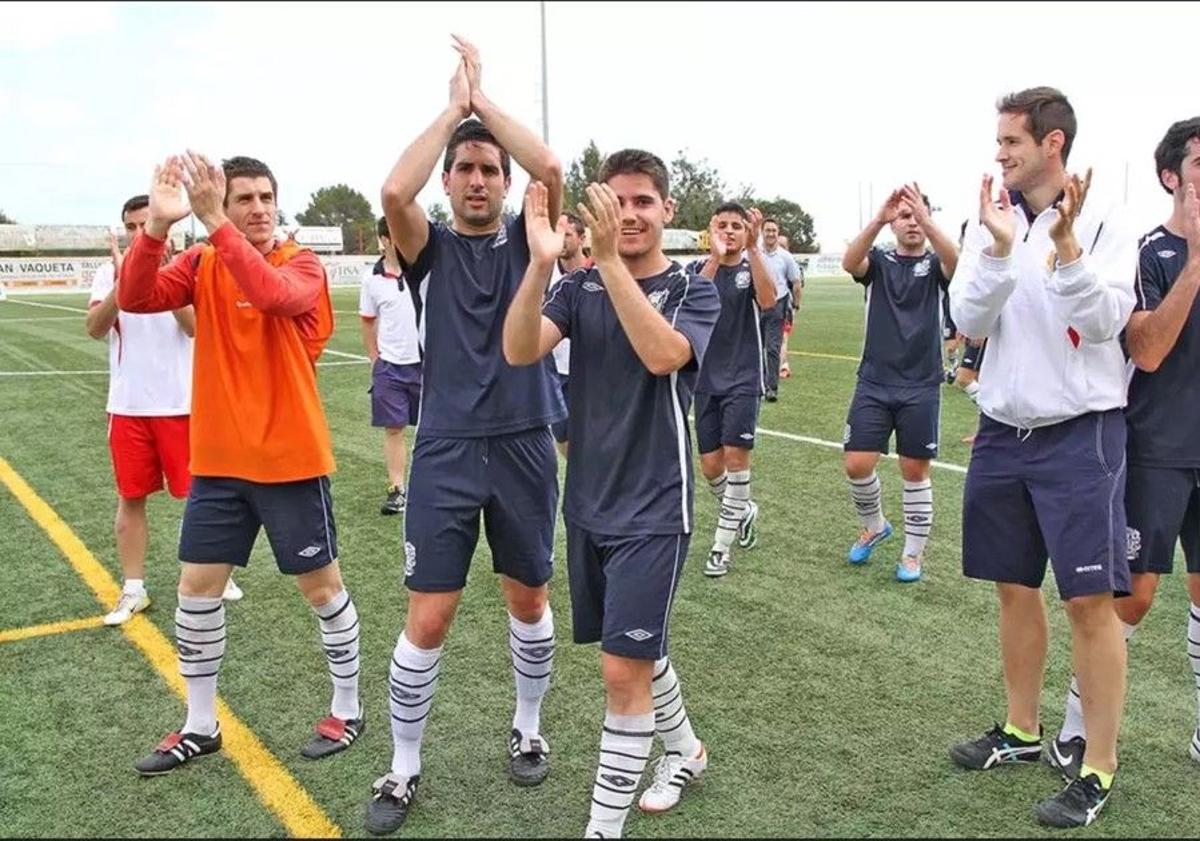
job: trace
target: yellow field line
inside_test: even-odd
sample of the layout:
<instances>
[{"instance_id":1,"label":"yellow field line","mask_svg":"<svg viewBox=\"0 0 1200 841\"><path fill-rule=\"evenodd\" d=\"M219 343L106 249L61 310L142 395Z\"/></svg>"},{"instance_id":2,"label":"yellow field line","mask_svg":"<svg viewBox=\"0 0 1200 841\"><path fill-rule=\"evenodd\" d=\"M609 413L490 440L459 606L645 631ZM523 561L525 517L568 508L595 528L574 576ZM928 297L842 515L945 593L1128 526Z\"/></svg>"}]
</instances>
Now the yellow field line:
<instances>
[{"instance_id":1,"label":"yellow field line","mask_svg":"<svg viewBox=\"0 0 1200 841\"><path fill-rule=\"evenodd\" d=\"M788 355L805 356L811 357L832 359L857 362L861 361L859 357L845 355L821 353L815 352L792 351L788 350Z\"/></svg>"},{"instance_id":2,"label":"yellow field line","mask_svg":"<svg viewBox=\"0 0 1200 841\"><path fill-rule=\"evenodd\" d=\"M275 814L290 834L296 837L341 837L340 830L280 762L245 724L241 722L223 700L217 699L217 710L223 733L223 749L266 807ZM118 584L70 528L4 459L0 457L0 480L26 509L59 549L102 604L110 604L118 598L120 591ZM178 672L174 645L143 615L139 614L121 628L124 634L143 654L176 694L186 700L185 684Z\"/></svg>"},{"instance_id":3,"label":"yellow field line","mask_svg":"<svg viewBox=\"0 0 1200 841\"><path fill-rule=\"evenodd\" d=\"M79 619L68 620L21 628L0 631L0 643L4 643L38 637L55 635L71 631L103 627L103 616L97 616Z\"/></svg>"}]
</instances>

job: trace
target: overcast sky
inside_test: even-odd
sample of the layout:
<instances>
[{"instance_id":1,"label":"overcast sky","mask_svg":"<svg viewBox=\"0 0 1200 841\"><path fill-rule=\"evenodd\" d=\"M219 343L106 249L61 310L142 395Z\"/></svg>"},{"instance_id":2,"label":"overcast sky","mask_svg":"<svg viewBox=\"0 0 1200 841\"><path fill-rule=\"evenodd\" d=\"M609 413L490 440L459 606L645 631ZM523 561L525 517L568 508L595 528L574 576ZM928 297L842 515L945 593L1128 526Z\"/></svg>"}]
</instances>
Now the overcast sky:
<instances>
[{"instance_id":1,"label":"overcast sky","mask_svg":"<svg viewBox=\"0 0 1200 841\"><path fill-rule=\"evenodd\" d=\"M1200 114L1193 34L1200 23L1200 5L1193 3L547 3L547 24L551 146L567 166L591 138L606 152L632 145L669 158L681 148L716 165L732 192L744 184L798 201L814 218L824 250L836 251L858 231L861 193L865 219L893 186L915 178L941 210L937 218L949 230L975 210L980 175L994 170L995 100L1004 93L1043 83L1061 88L1073 102L1080 126L1069 165L1095 168L1095 194L1124 199L1139 230L1147 230L1169 214L1169 199L1154 180L1153 149L1171 122ZM379 212L379 188L398 154L443 108L455 62L448 32L461 32L482 49L484 90L506 110L541 130L540 7L534 3L0 4L0 209L24 223L113 224L126 197L145 190L155 161L189 145L217 158L243 153L266 160L280 181L280 205L291 218L320 186L344 182L364 193ZM526 178L515 170L510 203L517 206ZM440 183L433 179L421 197L426 204L441 197Z\"/></svg>"}]
</instances>

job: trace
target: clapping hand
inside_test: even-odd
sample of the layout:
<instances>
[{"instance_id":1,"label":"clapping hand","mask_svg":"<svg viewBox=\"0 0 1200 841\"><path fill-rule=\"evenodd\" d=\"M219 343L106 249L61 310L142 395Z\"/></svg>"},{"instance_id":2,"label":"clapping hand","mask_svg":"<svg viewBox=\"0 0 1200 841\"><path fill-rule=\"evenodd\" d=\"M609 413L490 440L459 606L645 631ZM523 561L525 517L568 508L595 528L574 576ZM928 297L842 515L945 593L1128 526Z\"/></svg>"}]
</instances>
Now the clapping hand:
<instances>
[{"instance_id":1,"label":"clapping hand","mask_svg":"<svg viewBox=\"0 0 1200 841\"><path fill-rule=\"evenodd\" d=\"M992 199L993 176L985 174L982 179L980 191L980 206L979 211L980 221L991 233L995 242L992 252L993 256L1002 257L1007 256L1011 249L1015 235L1015 212L1007 190L1002 187L999 191L999 208Z\"/></svg>"},{"instance_id":2,"label":"clapping hand","mask_svg":"<svg viewBox=\"0 0 1200 841\"><path fill-rule=\"evenodd\" d=\"M525 195L524 204L527 236L530 252L531 262L548 265L553 263L562 253L564 234L562 230L551 224L548 207L548 188L539 181L531 181Z\"/></svg>"}]
</instances>

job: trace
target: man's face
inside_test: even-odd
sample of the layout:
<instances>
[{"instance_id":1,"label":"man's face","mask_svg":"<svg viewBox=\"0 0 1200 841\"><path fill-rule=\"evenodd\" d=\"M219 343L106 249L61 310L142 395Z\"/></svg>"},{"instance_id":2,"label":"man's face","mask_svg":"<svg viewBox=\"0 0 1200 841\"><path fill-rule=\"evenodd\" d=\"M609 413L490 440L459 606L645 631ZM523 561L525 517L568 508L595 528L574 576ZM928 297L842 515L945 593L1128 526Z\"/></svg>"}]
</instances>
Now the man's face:
<instances>
[{"instance_id":1,"label":"man's face","mask_svg":"<svg viewBox=\"0 0 1200 841\"><path fill-rule=\"evenodd\" d=\"M225 207L226 215L239 231L243 233L251 244L257 247L273 241L276 216L276 200L270 179L265 176L237 176L229 180L226 192Z\"/></svg>"},{"instance_id":2,"label":"man's face","mask_svg":"<svg viewBox=\"0 0 1200 841\"><path fill-rule=\"evenodd\" d=\"M563 259L574 259L579 253L582 246L582 239L574 224L567 216L562 215L559 222L560 227L564 232L564 238L563 247L560 256Z\"/></svg>"},{"instance_id":3,"label":"man's face","mask_svg":"<svg viewBox=\"0 0 1200 841\"><path fill-rule=\"evenodd\" d=\"M898 243L906 248L913 249L923 246L925 242L925 235L915 218L911 208L905 205L891 224L891 229Z\"/></svg>"},{"instance_id":4,"label":"man's face","mask_svg":"<svg viewBox=\"0 0 1200 841\"><path fill-rule=\"evenodd\" d=\"M1164 177L1164 183L1171 189L1177 200L1181 201L1184 195L1188 184L1193 185L1198 195L1200 195L1200 138L1194 138L1188 141L1186 148L1186 153L1180 167L1181 173L1167 172Z\"/></svg>"},{"instance_id":5,"label":"man's face","mask_svg":"<svg viewBox=\"0 0 1200 841\"><path fill-rule=\"evenodd\" d=\"M998 150L995 159L1002 167L1002 182L1005 189L1027 192L1041 184L1050 169L1047 149L1054 135L1062 136L1060 131L1049 132L1039 145L1027 127L1028 120L1025 114L1000 113L999 117L997 137Z\"/></svg>"},{"instance_id":6,"label":"man's face","mask_svg":"<svg viewBox=\"0 0 1200 841\"><path fill-rule=\"evenodd\" d=\"M390 238L386 236L378 236L377 238L379 253L382 255L386 255L390 253L392 245Z\"/></svg>"},{"instance_id":7,"label":"man's face","mask_svg":"<svg viewBox=\"0 0 1200 841\"><path fill-rule=\"evenodd\" d=\"M762 226L763 242L767 250L773 250L778 246L779 233L779 229L777 224L773 222L767 222Z\"/></svg>"},{"instance_id":8,"label":"man's face","mask_svg":"<svg viewBox=\"0 0 1200 841\"><path fill-rule=\"evenodd\" d=\"M122 220L126 234L127 241L131 242L135 236L143 231L150 214L148 206L139 209L125 212L122 216Z\"/></svg>"},{"instance_id":9,"label":"man's face","mask_svg":"<svg viewBox=\"0 0 1200 841\"><path fill-rule=\"evenodd\" d=\"M713 234L722 240L726 248L726 253L739 253L746 248L749 228L744 218L739 213L728 211L716 215L712 224Z\"/></svg>"},{"instance_id":10,"label":"man's face","mask_svg":"<svg viewBox=\"0 0 1200 841\"><path fill-rule=\"evenodd\" d=\"M474 141L466 141L457 146L450 170L442 174L443 186L449 199L454 216L474 228L486 228L496 223L503 210L503 202L510 185L510 179L504 176L501 165L501 154L498 147L490 143Z\"/></svg>"},{"instance_id":11,"label":"man's face","mask_svg":"<svg viewBox=\"0 0 1200 841\"><path fill-rule=\"evenodd\" d=\"M661 247L662 233L665 226L674 217L674 202L670 199L663 200L649 175L641 173L627 173L613 176L606 182L616 194L619 202L620 228L618 242L618 253L624 259L634 259L653 252Z\"/></svg>"}]
</instances>

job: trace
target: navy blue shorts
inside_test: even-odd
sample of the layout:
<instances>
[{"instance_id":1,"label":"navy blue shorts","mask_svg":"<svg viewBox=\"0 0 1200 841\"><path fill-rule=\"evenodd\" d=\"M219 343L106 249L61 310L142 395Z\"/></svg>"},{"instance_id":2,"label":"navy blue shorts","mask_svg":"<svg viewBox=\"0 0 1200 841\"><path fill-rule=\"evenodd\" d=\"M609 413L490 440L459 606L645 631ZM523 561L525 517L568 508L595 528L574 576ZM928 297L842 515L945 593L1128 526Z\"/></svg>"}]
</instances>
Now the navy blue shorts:
<instances>
[{"instance_id":1,"label":"navy blue shorts","mask_svg":"<svg viewBox=\"0 0 1200 841\"><path fill-rule=\"evenodd\" d=\"M667 656L669 619L673 599L691 539L688 534L615 536L602 535L568 524L566 537L574 639L576 643L600 642L602 652L635 659L656 660Z\"/></svg>"},{"instance_id":2,"label":"navy blue shorts","mask_svg":"<svg viewBox=\"0 0 1200 841\"><path fill-rule=\"evenodd\" d=\"M422 367L420 363L401 365L378 358L372 367L372 383L370 388L372 411L372 427L400 428L416 424L419 416Z\"/></svg>"},{"instance_id":3,"label":"navy blue shorts","mask_svg":"<svg viewBox=\"0 0 1200 841\"><path fill-rule=\"evenodd\" d=\"M1177 538L1182 546L1188 573L1200 573L1200 470L1192 468L1161 468L1129 465L1124 499L1130 541L1129 560L1131 573L1172 573Z\"/></svg>"},{"instance_id":4,"label":"navy blue shorts","mask_svg":"<svg viewBox=\"0 0 1200 841\"><path fill-rule=\"evenodd\" d=\"M896 433L897 451L901 456L916 459L935 459L938 453L940 405L940 391L938 385L909 387L886 386L859 379L849 410L843 438L845 452L872 452L887 453L892 432Z\"/></svg>"},{"instance_id":5,"label":"navy blue shorts","mask_svg":"<svg viewBox=\"0 0 1200 841\"><path fill-rule=\"evenodd\" d=\"M713 452L723 446L730 446L752 451L754 446L757 420L762 396L755 394L732 394L718 395L695 393L695 407L697 450L702 454Z\"/></svg>"},{"instance_id":6,"label":"navy blue shorts","mask_svg":"<svg viewBox=\"0 0 1200 841\"><path fill-rule=\"evenodd\" d=\"M567 428L568 420L565 416L562 420L551 424L551 431L556 442L561 443L567 442L568 438ZM556 374L559 384L560 390L564 405L569 407L568 394L569 376L561 374Z\"/></svg>"},{"instance_id":7,"label":"navy blue shorts","mask_svg":"<svg viewBox=\"0 0 1200 841\"><path fill-rule=\"evenodd\" d=\"M964 350L959 365L959 367L969 370L979 371L981 365L983 360L986 347L986 340L979 345L975 345L970 342L965 343Z\"/></svg>"},{"instance_id":8,"label":"navy blue shorts","mask_svg":"<svg viewBox=\"0 0 1200 841\"><path fill-rule=\"evenodd\" d=\"M337 538L328 476L284 483L259 483L241 479L193 476L180 530L179 561L193 563L226 563L245 568L261 526L265 530L279 569L285 574L300 575L324 567L337 558Z\"/></svg>"},{"instance_id":9,"label":"navy blue shorts","mask_svg":"<svg viewBox=\"0 0 1200 841\"><path fill-rule=\"evenodd\" d=\"M982 415L965 483L962 528L962 563L965 576L972 578L1040 587L1050 558L1061 599L1102 593L1129 594L1130 580L1126 518L1124 506L1126 427L1121 409L1086 414L1048 427L1022 431Z\"/></svg>"},{"instance_id":10,"label":"navy blue shorts","mask_svg":"<svg viewBox=\"0 0 1200 841\"><path fill-rule=\"evenodd\" d=\"M558 495L556 450L547 426L512 434L485 438L439 438L418 436L413 449L405 522L405 585L417 592L449 592L463 589L478 540L481 512L494 570L532 588L548 583L553 573L553 543Z\"/></svg>"}]
</instances>

